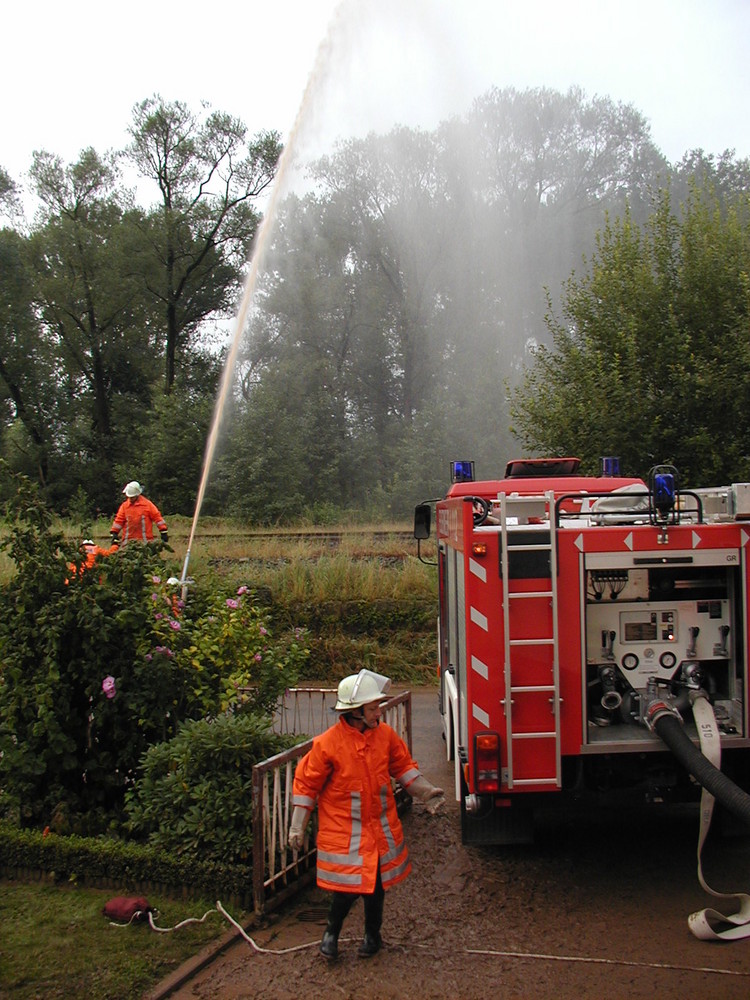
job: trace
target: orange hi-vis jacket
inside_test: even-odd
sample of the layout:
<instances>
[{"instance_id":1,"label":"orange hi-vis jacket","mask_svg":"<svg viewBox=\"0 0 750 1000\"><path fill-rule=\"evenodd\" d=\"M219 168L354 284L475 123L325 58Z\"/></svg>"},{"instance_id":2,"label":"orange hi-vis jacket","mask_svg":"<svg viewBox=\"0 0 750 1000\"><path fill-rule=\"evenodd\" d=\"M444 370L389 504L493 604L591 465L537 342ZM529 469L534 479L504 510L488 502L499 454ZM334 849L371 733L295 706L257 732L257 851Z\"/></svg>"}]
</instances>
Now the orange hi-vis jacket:
<instances>
[{"instance_id":1,"label":"orange hi-vis jacket","mask_svg":"<svg viewBox=\"0 0 750 1000\"><path fill-rule=\"evenodd\" d=\"M84 562L79 567L74 563L68 563L68 567L70 571L74 576L78 573L83 574L83 572L93 567L100 556L108 556L117 551L117 545L112 545L109 549L105 549L93 543L82 545L81 548L86 554ZM66 578L65 582L66 586L69 582Z\"/></svg>"},{"instance_id":2,"label":"orange hi-vis jacket","mask_svg":"<svg viewBox=\"0 0 750 1000\"><path fill-rule=\"evenodd\" d=\"M387 889L406 878L412 869L391 785L391 777L406 787L421 774L404 741L385 722L361 733L343 718L314 740L312 748L297 764L293 787L293 805L312 810L318 802L317 883L324 890L365 894L374 893L379 862L383 888Z\"/></svg>"},{"instance_id":3,"label":"orange hi-vis jacket","mask_svg":"<svg viewBox=\"0 0 750 1000\"><path fill-rule=\"evenodd\" d=\"M117 551L117 546L113 545L107 549L101 547L94 543L81 546L86 553L85 561L82 568L89 569L93 567L100 556L108 556Z\"/></svg>"},{"instance_id":4,"label":"orange hi-vis jacket","mask_svg":"<svg viewBox=\"0 0 750 1000\"><path fill-rule=\"evenodd\" d=\"M142 494L132 499L127 499L120 506L114 519L110 532L117 535L121 545L133 540L144 542L152 541L154 537L153 528L154 523L159 532L167 531L167 526L161 513L155 505Z\"/></svg>"}]
</instances>

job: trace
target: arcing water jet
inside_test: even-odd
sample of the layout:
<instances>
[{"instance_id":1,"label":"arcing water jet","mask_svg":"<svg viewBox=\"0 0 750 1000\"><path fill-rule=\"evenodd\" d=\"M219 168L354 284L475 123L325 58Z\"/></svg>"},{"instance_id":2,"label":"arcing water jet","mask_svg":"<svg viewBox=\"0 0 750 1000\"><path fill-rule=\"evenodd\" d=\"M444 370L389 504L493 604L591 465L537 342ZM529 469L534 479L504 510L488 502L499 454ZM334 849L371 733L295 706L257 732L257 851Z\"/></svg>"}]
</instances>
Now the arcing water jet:
<instances>
[{"instance_id":1,"label":"arcing water jet","mask_svg":"<svg viewBox=\"0 0 750 1000\"><path fill-rule=\"evenodd\" d=\"M188 582L187 573L197 524L205 494L227 400L231 389L232 379L242 336L266 253L278 209L305 125L309 109L325 76L338 27L348 3L344 0L334 12L326 35L321 43L292 129L279 161L276 177L268 207L259 227L242 296L237 314L229 352L225 364L205 451L202 474L185 557L180 579L183 601L187 597Z\"/></svg>"}]
</instances>

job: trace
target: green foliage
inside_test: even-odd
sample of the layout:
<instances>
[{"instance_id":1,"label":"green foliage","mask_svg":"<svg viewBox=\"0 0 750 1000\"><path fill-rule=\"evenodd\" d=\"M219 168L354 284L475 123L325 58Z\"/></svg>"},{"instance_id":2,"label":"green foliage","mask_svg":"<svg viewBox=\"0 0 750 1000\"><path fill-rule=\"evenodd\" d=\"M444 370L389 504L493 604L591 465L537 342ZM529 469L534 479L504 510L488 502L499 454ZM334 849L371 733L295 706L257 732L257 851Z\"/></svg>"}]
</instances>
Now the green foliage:
<instances>
[{"instance_id":1,"label":"green foliage","mask_svg":"<svg viewBox=\"0 0 750 1000\"><path fill-rule=\"evenodd\" d=\"M217 892L230 896L243 897L250 901L252 889L251 871L245 866L233 866L204 858L198 859L167 853L152 846L106 837L84 837L73 834L60 836L48 830L21 829L6 821L0 820L0 868L7 872L37 871L50 875L57 883L82 884L105 881L128 889L148 882L211 897Z\"/></svg>"},{"instance_id":2,"label":"green foliage","mask_svg":"<svg viewBox=\"0 0 750 1000\"><path fill-rule=\"evenodd\" d=\"M186 679L183 697L203 708L203 714L226 710L236 702L260 712L272 710L281 694L297 677L307 654L304 631L298 628L278 640L273 639L266 616L251 603L251 593L244 584L230 596L220 593L184 604L178 594L178 587L153 575L152 581L153 626L147 641L153 643L143 655L152 664L170 663L170 669Z\"/></svg>"},{"instance_id":3,"label":"green foliage","mask_svg":"<svg viewBox=\"0 0 750 1000\"><path fill-rule=\"evenodd\" d=\"M0 810L25 826L51 825L56 830L98 831L118 819L127 785L132 784L140 760L148 746L171 737L182 720L214 715L241 699L262 709L269 706L293 679L306 653L302 633L292 631L288 640L273 642L269 630L244 593L227 596L194 594L187 607L181 607L163 582L162 546L131 545L84 571L82 554L51 529L50 515L27 480L17 479L17 493L8 507L9 534L1 543L16 564L15 578L0 593ZM106 697L104 680L114 678L115 697Z\"/></svg>"},{"instance_id":4,"label":"green foliage","mask_svg":"<svg viewBox=\"0 0 750 1000\"><path fill-rule=\"evenodd\" d=\"M130 832L146 838L151 846L182 858L231 864L248 864L251 857L253 822L252 769L255 764L294 744L295 738L278 736L271 731L269 720L252 712L242 711L237 714L225 714L210 720L197 720L184 723L173 739L148 749L142 760L142 775L126 797Z\"/></svg>"},{"instance_id":5,"label":"green foliage","mask_svg":"<svg viewBox=\"0 0 750 1000\"><path fill-rule=\"evenodd\" d=\"M75 163L65 166L57 155L37 151L30 174L43 207L27 242L28 273L33 284L37 335L53 346L55 362L51 391L59 424L56 452L62 444L69 461L67 470L55 469L57 482L50 483L50 494L61 507L79 482L96 505L104 508L115 493L113 465L127 449L141 409L149 404L152 392L151 334L154 319L132 264L136 260L142 213L128 205L127 198L117 187L117 172L110 154L101 158L93 149L86 149Z\"/></svg>"},{"instance_id":6,"label":"green foliage","mask_svg":"<svg viewBox=\"0 0 750 1000\"><path fill-rule=\"evenodd\" d=\"M204 513L249 517L256 524L288 524L303 516L329 520L348 510L403 517L417 500L442 493L450 458L472 458L480 475L496 475L513 452L505 385L515 386L535 345L551 345L544 305L557 315L563 331L581 337L584 306L560 300L562 285L584 254L602 253L601 283L610 271L619 292L595 319L622 332L624 342L602 344L600 354L575 344L557 378L562 391L570 375L581 382L553 403L543 366L527 418L518 408L512 416L523 442L534 451L620 452L624 464L648 447L651 461L691 450L708 475L742 467L746 447L739 439L731 455L719 455L701 412L710 401L732 392L733 351L744 352L741 322L727 338L724 305L742 279L741 246L706 219L684 243L684 268L672 282L674 233L646 230L651 192L668 185L687 200L692 180L715 182L727 220L750 186L750 164L727 153L717 160L696 151L671 168L651 139L648 122L636 108L579 90L491 88L465 114L428 131L403 128L346 141L310 167L305 197L286 196L272 224L245 344L241 344L222 445L213 465ZM242 122L204 106L198 111L155 95L133 108L129 147L118 154L136 168L156 200L141 210L121 187L114 158L87 149L69 166L50 153L37 154L30 176L44 209L27 229L0 233L0 297L7 306L0 328L1 451L14 468L38 479L51 506L63 513L80 485L92 513L111 510L123 482L137 477L166 514L192 514L219 373L224 325L233 313L259 220L258 202L273 180L281 145L275 132L250 136ZM653 399L665 384L685 387L681 404L659 417ZM624 217L622 253L614 260L614 228L594 250L605 216ZM659 349L651 366L642 344L649 331ZM0 178L0 197L17 195L8 176ZM560 426L557 433L537 430L544 423ZM642 385L633 393L634 364ZM631 239L643 229L640 252Z\"/></svg>"},{"instance_id":7,"label":"green foliage","mask_svg":"<svg viewBox=\"0 0 750 1000\"><path fill-rule=\"evenodd\" d=\"M125 152L142 177L153 181L162 203L148 214L148 238L140 247L145 265L144 284L150 291L164 331L164 391L170 395L175 383L179 363L199 325L207 318L225 315L233 305L260 218L253 204L273 179L281 148L278 133L265 131L250 139L245 124L225 113L210 111L205 104L200 115L194 115L182 101L168 102L156 95L135 105L129 133L133 141Z\"/></svg>"},{"instance_id":8,"label":"green foliage","mask_svg":"<svg viewBox=\"0 0 750 1000\"><path fill-rule=\"evenodd\" d=\"M169 396L157 395L147 413L143 413L131 443L137 450L137 465L133 466L133 452L117 468L119 482L124 483L135 477L146 486L148 495L154 498L161 511L193 513L201 477L204 451L214 405L215 386L218 380L218 358L200 365L197 360L193 364L195 379L200 388L186 379L179 378Z\"/></svg>"},{"instance_id":9,"label":"green foliage","mask_svg":"<svg viewBox=\"0 0 750 1000\"><path fill-rule=\"evenodd\" d=\"M516 431L533 454L578 454L592 472L600 455L619 454L623 471L644 475L652 465L666 461L679 467L684 486L747 480L750 476L750 257L750 216L746 195L727 196L723 201L709 188L693 190L687 202L677 211L666 192L659 195L647 225L639 228L629 215L609 223L599 235L596 252L584 277L573 276L567 283L562 316L548 320L555 339L553 349L539 348L511 404Z\"/></svg>"},{"instance_id":10,"label":"green foliage","mask_svg":"<svg viewBox=\"0 0 750 1000\"><path fill-rule=\"evenodd\" d=\"M46 480L49 472L50 438L54 436L58 405L55 395L55 369L52 346L39 329L34 301L33 277L27 265L27 245L23 237L9 229L0 229L0 357L0 398L10 403L3 425L3 457L16 469Z\"/></svg>"}]
</instances>

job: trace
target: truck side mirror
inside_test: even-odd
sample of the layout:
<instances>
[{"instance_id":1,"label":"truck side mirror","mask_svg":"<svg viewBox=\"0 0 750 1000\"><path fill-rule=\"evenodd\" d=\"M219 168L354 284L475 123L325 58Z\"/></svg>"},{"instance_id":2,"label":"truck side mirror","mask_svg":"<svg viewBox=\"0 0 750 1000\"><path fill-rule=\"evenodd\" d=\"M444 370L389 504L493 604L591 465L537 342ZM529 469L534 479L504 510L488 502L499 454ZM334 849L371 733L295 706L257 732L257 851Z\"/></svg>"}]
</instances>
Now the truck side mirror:
<instances>
[{"instance_id":1,"label":"truck side mirror","mask_svg":"<svg viewBox=\"0 0 750 1000\"><path fill-rule=\"evenodd\" d=\"M414 516L414 535L415 539L420 540L426 539L430 537L431 515L431 508L429 504L420 504L415 507Z\"/></svg>"}]
</instances>

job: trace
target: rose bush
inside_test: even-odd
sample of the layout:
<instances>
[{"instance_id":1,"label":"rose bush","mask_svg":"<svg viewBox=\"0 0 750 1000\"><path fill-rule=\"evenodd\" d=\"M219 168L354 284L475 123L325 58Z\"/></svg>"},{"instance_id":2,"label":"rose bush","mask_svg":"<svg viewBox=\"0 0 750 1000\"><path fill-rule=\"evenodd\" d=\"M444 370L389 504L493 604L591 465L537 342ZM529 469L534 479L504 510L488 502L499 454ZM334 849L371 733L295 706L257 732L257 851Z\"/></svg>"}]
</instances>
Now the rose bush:
<instances>
[{"instance_id":1,"label":"rose bush","mask_svg":"<svg viewBox=\"0 0 750 1000\"><path fill-rule=\"evenodd\" d=\"M173 737L184 720L210 718L229 710L270 709L281 691L294 682L307 653L304 633L294 630L276 637L244 587L222 595L209 583L193 587L184 605L176 588L166 583L164 546L129 545L86 570L82 553L53 529L49 513L29 481L14 477L15 493L6 508L7 534L0 543L16 565L14 581L0 589L0 814L24 826L91 834L120 824L126 788L132 787L143 755L150 746Z\"/></svg>"},{"instance_id":2,"label":"rose bush","mask_svg":"<svg viewBox=\"0 0 750 1000\"><path fill-rule=\"evenodd\" d=\"M199 601L184 603L178 593L179 585L154 576L151 598L154 607L153 644L143 655L152 662L168 660L184 682L183 699L206 707L204 715L238 706L264 712L272 710L285 689L297 679L301 666L308 654L305 631L297 628L282 636L274 635L267 616L252 601L252 593L246 585L229 594L218 590Z\"/></svg>"}]
</instances>

